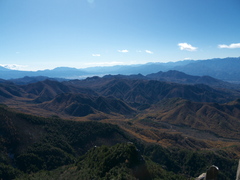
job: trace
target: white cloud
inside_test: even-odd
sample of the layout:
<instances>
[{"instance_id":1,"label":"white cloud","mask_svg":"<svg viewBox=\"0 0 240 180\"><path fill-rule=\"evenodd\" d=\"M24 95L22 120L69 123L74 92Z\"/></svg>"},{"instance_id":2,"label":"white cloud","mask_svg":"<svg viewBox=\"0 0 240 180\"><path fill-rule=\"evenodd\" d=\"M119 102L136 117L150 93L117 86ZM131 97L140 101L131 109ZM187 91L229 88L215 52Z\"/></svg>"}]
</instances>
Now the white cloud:
<instances>
[{"instance_id":1,"label":"white cloud","mask_svg":"<svg viewBox=\"0 0 240 180\"><path fill-rule=\"evenodd\" d=\"M145 50L146 53L153 54L153 52L149 50Z\"/></svg>"},{"instance_id":2,"label":"white cloud","mask_svg":"<svg viewBox=\"0 0 240 180\"><path fill-rule=\"evenodd\" d=\"M92 56L96 57L100 57L102 55L98 54L92 54Z\"/></svg>"},{"instance_id":3,"label":"white cloud","mask_svg":"<svg viewBox=\"0 0 240 180\"><path fill-rule=\"evenodd\" d=\"M0 64L0 66L1 66L8 69L15 70L24 70L29 66L25 65L11 64Z\"/></svg>"},{"instance_id":4,"label":"white cloud","mask_svg":"<svg viewBox=\"0 0 240 180\"><path fill-rule=\"evenodd\" d=\"M218 44L218 48L228 48L229 49L240 48L240 43L237 43L233 44L235 43L228 45L223 44L219 45Z\"/></svg>"},{"instance_id":5,"label":"white cloud","mask_svg":"<svg viewBox=\"0 0 240 180\"><path fill-rule=\"evenodd\" d=\"M178 46L179 46L181 50L194 51L198 50L197 49L197 47L193 47L191 44L185 43L179 43Z\"/></svg>"},{"instance_id":6,"label":"white cloud","mask_svg":"<svg viewBox=\"0 0 240 180\"><path fill-rule=\"evenodd\" d=\"M123 65L124 63L123 62L113 61L111 62L96 62L86 63L84 64L88 67L101 66L110 66L119 65Z\"/></svg>"},{"instance_id":7,"label":"white cloud","mask_svg":"<svg viewBox=\"0 0 240 180\"><path fill-rule=\"evenodd\" d=\"M118 50L118 52L125 53L129 52L129 51L125 49L126 50Z\"/></svg>"}]
</instances>

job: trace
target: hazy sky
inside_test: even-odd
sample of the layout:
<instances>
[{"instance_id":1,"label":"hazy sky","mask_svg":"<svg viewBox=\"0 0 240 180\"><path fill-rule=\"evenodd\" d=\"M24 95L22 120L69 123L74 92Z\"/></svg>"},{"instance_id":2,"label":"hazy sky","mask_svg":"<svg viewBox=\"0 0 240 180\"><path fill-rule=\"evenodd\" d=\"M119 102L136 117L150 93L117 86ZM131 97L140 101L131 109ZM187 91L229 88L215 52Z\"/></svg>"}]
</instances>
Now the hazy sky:
<instances>
[{"instance_id":1,"label":"hazy sky","mask_svg":"<svg viewBox=\"0 0 240 180\"><path fill-rule=\"evenodd\" d=\"M81 68L92 66L98 66L124 64L137 64L149 62L164 62L188 59L202 59L230 57L240 57L240 0L0 0L0 65L18 69L27 70L50 69L61 66Z\"/></svg>"}]
</instances>

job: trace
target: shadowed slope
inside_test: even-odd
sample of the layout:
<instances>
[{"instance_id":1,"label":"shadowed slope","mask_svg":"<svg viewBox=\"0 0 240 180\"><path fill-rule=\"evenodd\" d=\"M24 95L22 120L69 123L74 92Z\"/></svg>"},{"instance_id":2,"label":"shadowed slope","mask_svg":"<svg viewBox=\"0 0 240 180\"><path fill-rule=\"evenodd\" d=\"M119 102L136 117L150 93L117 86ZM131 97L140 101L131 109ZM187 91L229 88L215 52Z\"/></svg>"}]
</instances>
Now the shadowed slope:
<instances>
[{"instance_id":1,"label":"shadowed slope","mask_svg":"<svg viewBox=\"0 0 240 180\"><path fill-rule=\"evenodd\" d=\"M0 179L14 179L10 178L2 177L3 172L3 168L5 168L4 172L8 171L9 176L11 172L17 171L11 175L13 177L18 173L17 169L11 170L12 166L28 173L38 171L42 169L48 170L57 168L57 167L68 164L73 163L76 156L84 154L88 149L97 145L112 145L123 142L128 142L129 140L123 131L120 130L117 126L95 122L81 122L67 121L55 118L43 118L9 111L6 107L0 106L0 154L1 152L0 161Z\"/></svg>"},{"instance_id":2,"label":"shadowed slope","mask_svg":"<svg viewBox=\"0 0 240 180\"><path fill-rule=\"evenodd\" d=\"M95 113L100 112L106 113L109 114L118 114L129 115L134 113L135 111L130 107L122 101L114 98L110 98L98 96L90 96L82 94L73 94L69 93L71 94L61 94L59 95L51 101L43 104L41 106L46 109L61 113L62 112L72 116L84 116Z\"/></svg>"},{"instance_id":3,"label":"shadowed slope","mask_svg":"<svg viewBox=\"0 0 240 180\"><path fill-rule=\"evenodd\" d=\"M68 93L73 92L75 93L80 92L88 94L97 94L92 91L93 90L82 88L75 88L71 86L67 86L60 82L56 81L48 80L44 80L46 81L42 81L35 83L29 84L21 87L27 92L28 94L34 98L35 98L34 102L39 103L46 101L48 101L52 99L56 96L63 93Z\"/></svg>"}]
</instances>

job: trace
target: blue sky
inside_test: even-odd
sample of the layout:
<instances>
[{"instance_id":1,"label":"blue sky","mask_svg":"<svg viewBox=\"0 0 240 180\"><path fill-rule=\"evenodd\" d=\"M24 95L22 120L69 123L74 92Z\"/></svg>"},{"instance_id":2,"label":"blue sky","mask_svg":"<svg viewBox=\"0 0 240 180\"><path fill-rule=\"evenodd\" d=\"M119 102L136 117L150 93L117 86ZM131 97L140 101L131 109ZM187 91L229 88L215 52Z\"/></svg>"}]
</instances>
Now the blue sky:
<instances>
[{"instance_id":1,"label":"blue sky","mask_svg":"<svg viewBox=\"0 0 240 180\"><path fill-rule=\"evenodd\" d=\"M14 69L31 70L52 69L60 66L81 68L93 66L98 66L130 64L140 64L150 62L165 62L182 60L187 59L208 59L213 58L236 57L240 57L240 0L20 0L0 0L0 65Z\"/></svg>"}]
</instances>

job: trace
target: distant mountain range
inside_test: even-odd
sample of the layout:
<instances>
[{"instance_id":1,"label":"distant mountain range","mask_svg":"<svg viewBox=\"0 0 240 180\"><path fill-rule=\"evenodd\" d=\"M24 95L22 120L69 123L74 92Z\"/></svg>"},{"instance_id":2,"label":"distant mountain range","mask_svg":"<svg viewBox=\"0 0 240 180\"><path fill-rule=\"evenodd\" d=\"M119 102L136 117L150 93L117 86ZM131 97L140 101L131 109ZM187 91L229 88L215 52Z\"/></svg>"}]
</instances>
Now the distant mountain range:
<instances>
[{"instance_id":1,"label":"distant mountain range","mask_svg":"<svg viewBox=\"0 0 240 180\"><path fill-rule=\"evenodd\" d=\"M0 66L0 78L5 79L11 79L22 78L26 76L45 76L53 78L78 79L83 79L87 77L95 76L103 76L109 74L115 75L120 74L125 75L136 74L140 74L145 75L155 73L161 71L165 72L171 70L175 70L180 71L186 73L190 75L203 76L209 76L226 81L238 83L240 82L240 73L239 69L240 65L240 57L229 58L230 57L221 59L220 58L205 60L188 60L175 62L161 63L150 63L138 65L121 65L109 67L92 67L88 68L80 69L65 67L59 67L52 70L30 71L26 71L10 70Z\"/></svg>"}]
</instances>

